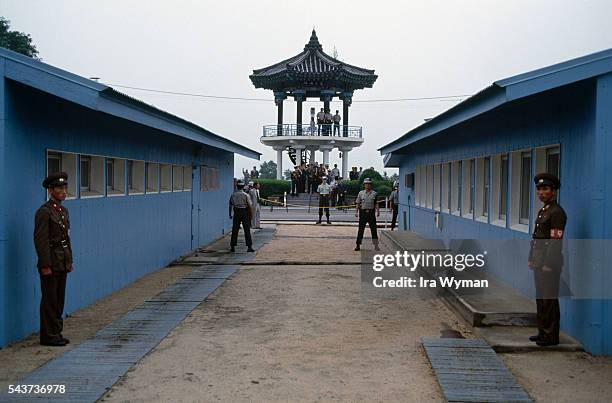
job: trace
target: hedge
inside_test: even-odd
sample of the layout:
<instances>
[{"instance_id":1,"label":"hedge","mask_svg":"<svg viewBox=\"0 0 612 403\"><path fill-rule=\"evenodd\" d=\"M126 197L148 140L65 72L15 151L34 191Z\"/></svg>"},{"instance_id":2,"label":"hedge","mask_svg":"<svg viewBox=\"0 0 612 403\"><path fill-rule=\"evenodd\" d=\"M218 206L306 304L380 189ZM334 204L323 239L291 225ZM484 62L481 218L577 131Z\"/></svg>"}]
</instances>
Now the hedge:
<instances>
[{"instance_id":1,"label":"hedge","mask_svg":"<svg viewBox=\"0 0 612 403\"><path fill-rule=\"evenodd\" d=\"M291 193L291 182L287 180L267 179L259 179L256 181L260 183L260 198L268 199L271 196L281 196L284 192ZM377 180L373 179L373 189L378 193L380 197L386 197L391 193L393 186L393 181L387 180ZM347 194L355 196L364 188L360 180L348 180L342 181L347 187Z\"/></svg>"},{"instance_id":2,"label":"hedge","mask_svg":"<svg viewBox=\"0 0 612 403\"><path fill-rule=\"evenodd\" d=\"M374 180L372 185L374 190L378 193L380 197L387 197L391 193L393 186L393 182L388 180ZM356 196L360 190L364 189L361 181L357 180L347 180L342 182L347 186L347 191L349 195Z\"/></svg>"},{"instance_id":3,"label":"hedge","mask_svg":"<svg viewBox=\"0 0 612 403\"><path fill-rule=\"evenodd\" d=\"M260 183L260 198L268 199L269 197L274 195L278 196L284 194L284 192L291 193L291 182L286 180L270 179L258 179L257 182Z\"/></svg>"}]
</instances>

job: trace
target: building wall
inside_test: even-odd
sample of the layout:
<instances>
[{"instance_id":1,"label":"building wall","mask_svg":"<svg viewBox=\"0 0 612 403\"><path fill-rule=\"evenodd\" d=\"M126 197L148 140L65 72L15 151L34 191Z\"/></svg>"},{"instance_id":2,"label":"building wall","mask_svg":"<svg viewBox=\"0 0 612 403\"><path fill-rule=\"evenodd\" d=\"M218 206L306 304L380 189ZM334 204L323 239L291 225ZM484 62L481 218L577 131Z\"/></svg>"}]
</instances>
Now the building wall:
<instances>
[{"instance_id":1,"label":"building wall","mask_svg":"<svg viewBox=\"0 0 612 403\"><path fill-rule=\"evenodd\" d=\"M6 205L6 192L0 192L0 335L4 335L6 331L6 316L9 309L8 300L6 296L6 280L7 274L4 269L7 264L5 257L6 253L7 236L5 222L7 216ZM0 78L0 189L4 189L6 180L5 155L5 130L6 122L5 81ZM4 77L5 66L5 62L4 58L0 58L0 77Z\"/></svg>"},{"instance_id":2,"label":"building wall","mask_svg":"<svg viewBox=\"0 0 612 403\"><path fill-rule=\"evenodd\" d=\"M612 168L610 157L612 142L610 134L610 112L612 105L610 77L577 83L515 102L410 146L402 158L400 173L402 179L400 219L404 220L404 212L408 223L400 222L400 228L406 227L424 236L447 241L462 239L478 240L470 246L496 251L489 255L487 270L527 295L533 295L533 282L530 271L526 268L528 245L533 222L526 231L519 231L485 222L441 212L442 229L436 228L433 209L415 205L415 191L405 187L404 175L415 172L418 166L448 162L558 144L560 148L560 172L562 183L559 200L568 215L566 238L577 239L610 239L612 222L609 203L606 204L606 189L612 189L609 172ZM598 354L612 354L612 341L603 337L612 325L612 306L608 299L579 300L562 298L562 328L580 340L589 351ZM564 278L571 285L572 276L582 276L580 280L595 290L607 274L592 270L588 279L589 271L577 270L579 265L573 263L571 272L564 272ZM538 209L532 192L531 216ZM531 171L537 171L534 160ZM510 157L510 166L516 162ZM566 256L571 261L574 255Z\"/></svg>"},{"instance_id":3,"label":"building wall","mask_svg":"<svg viewBox=\"0 0 612 403\"><path fill-rule=\"evenodd\" d=\"M46 174L46 156L49 149L70 152L194 166L192 191L67 200L64 205L69 209L71 220L71 235L74 252L74 272L69 275L65 313L70 313L120 288L146 274L161 268L181 255L222 235L231 226L227 214L227 201L233 185L233 154L223 150L205 147L173 135L90 110L8 80L4 83L6 116L4 138L0 130L0 146L3 138L5 148L0 147L0 164L4 163L0 180L7 200L0 204L6 228L6 240L0 235L0 245L7 244L3 252L0 248L0 286L3 301L0 320L0 347L38 329L40 295L35 252L33 245L34 212L46 199L46 192L40 185ZM218 168L220 187L205 192L200 191L200 164Z\"/></svg>"}]
</instances>

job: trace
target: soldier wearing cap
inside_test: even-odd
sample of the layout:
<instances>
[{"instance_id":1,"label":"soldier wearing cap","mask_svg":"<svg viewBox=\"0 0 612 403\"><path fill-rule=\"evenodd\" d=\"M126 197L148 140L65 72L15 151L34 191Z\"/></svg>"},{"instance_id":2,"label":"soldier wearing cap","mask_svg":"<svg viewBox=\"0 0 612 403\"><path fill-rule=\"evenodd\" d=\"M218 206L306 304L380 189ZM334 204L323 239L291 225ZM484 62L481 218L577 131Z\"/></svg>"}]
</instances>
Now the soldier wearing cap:
<instances>
[{"instance_id":1,"label":"soldier wearing cap","mask_svg":"<svg viewBox=\"0 0 612 403\"><path fill-rule=\"evenodd\" d=\"M395 181L394 184L394 188L389 197L390 205L392 212L391 231L393 231L396 225L398 213L399 203L399 185L397 181Z\"/></svg>"},{"instance_id":2,"label":"soldier wearing cap","mask_svg":"<svg viewBox=\"0 0 612 403\"><path fill-rule=\"evenodd\" d=\"M324 174L321 178L322 178L322 183L318 185L317 190L318 195L319 193L319 208L318 215L319 213L319 218L316 224L321 224L323 213L325 211L326 218L327 220L327 224L331 224L330 217L330 210L329 210L331 190L331 185L327 183L327 178Z\"/></svg>"},{"instance_id":3,"label":"soldier wearing cap","mask_svg":"<svg viewBox=\"0 0 612 403\"><path fill-rule=\"evenodd\" d=\"M68 175L63 172L56 172L49 175L43 182L42 186L48 190L49 200L38 209L35 216L34 243L38 259L37 266L40 276L42 296L40 306L40 344L48 346L65 346L70 341L62 335L63 327L63 314L67 274L73 270L72 251L69 233L70 223L68 211L62 204L67 195Z\"/></svg>"},{"instance_id":4,"label":"soldier wearing cap","mask_svg":"<svg viewBox=\"0 0 612 403\"><path fill-rule=\"evenodd\" d=\"M250 231L250 223L253 212L253 205L250 196L243 191L244 183L241 179L236 182L236 189L229 199L229 217L233 220L230 250L231 252L235 252L235 247L237 243L238 234L241 223L245 234L245 242L248 248L247 252L255 252L252 248L252 241Z\"/></svg>"},{"instance_id":5,"label":"soldier wearing cap","mask_svg":"<svg viewBox=\"0 0 612 403\"><path fill-rule=\"evenodd\" d=\"M372 182L370 178L365 178L363 182L364 186L364 190L361 190L358 195L356 201L356 209L355 216L359 218L359 224L357 237L355 251L360 251L360 246L362 241L366 223L369 225L371 233L372 241L377 251L380 250L378 241L376 217L379 216L379 207L377 197L377 192L372 189Z\"/></svg>"},{"instance_id":6,"label":"soldier wearing cap","mask_svg":"<svg viewBox=\"0 0 612 403\"><path fill-rule=\"evenodd\" d=\"M560 186L560 181L556 176L548 173L541 173L534 177L538 198L544 205L538 212L535 224L529 257L529 268L533 270L536 292L536 298L538 334L528 338L541 346L550 346L559 344L560 308L558 298L560 277L563 264L562 243L567 218L563 208L556 202L556 193Z\"/></svg>"}]
</instances>

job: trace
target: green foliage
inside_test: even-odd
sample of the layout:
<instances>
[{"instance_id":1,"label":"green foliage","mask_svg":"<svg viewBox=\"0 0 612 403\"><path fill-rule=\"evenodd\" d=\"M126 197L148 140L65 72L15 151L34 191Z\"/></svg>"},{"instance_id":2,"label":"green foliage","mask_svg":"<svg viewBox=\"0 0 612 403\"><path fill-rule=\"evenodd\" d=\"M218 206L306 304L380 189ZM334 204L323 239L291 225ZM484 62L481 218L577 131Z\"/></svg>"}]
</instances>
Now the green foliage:
<instances>
[{"instance_id":1,"label":"green foliage","mask_svg":"<svg viewBox=\"0 0 612 403\"><path fill-rule=\"evenodd\" d=\"M362 184L365 178L369 178L373 181L377 181L382 180L384 179L381 174L374 169L373 168L369 168L364 170L363 170L361 175L359 178L359 183Z\"/></svg>"},{"instance_id":2,"label":"green foliage","mask_svg":"<svg viewBox=\"0 0 612 403\"><path fill-rule=\"evenodd\" d=\"M283 180L271 179L257 179L256 182L260 183L260 197L266 199L267 199L271 196L282 196L285 192L290 193L291 189L291 182Z\"/></svg>"},{"instance_id":3,"label":"green foliage","mask_svg":"<svg viewBox=\"0 0 612 403\"><path fill-rule=\"evenodd\" d=\"M38 51L32 41L30 35L17 31L10 31L10 21L3 17L0 17L0 46L38 60Z\"/></svg>"},{"instance_id":4,"label":"green foliage","mask_svg":"<svg viewBox=\"0 0 612 403\"><path fill-rule=\"evenodd\" d=\"M259 174L259 178L262 179L276 179L277 164L273 161L271 160L269 161L265 161L260 165Z\"/></svg>"},{"instance_id":5,"label":"green foliage","mask_svg":"<svg viewBox=\"0 0 612 403\"><path fill-rule=\"evenodd\" d=\"M387 197L391 193L393 185L392 181L382 179L380 180L373 180L373 189L378 193L380 197ZM347 194L350 195L356 196L360 190L364 188L361 181L355 180L347 180L342 182L347 188Z\"/></svg>"},{"instance_id":6,"label":"green foliage","mask_svg":"<svg viewBox=\"0 0 612 403\"><path fill-rule=\"evenodd\" d=\"M286 180L291 180L291 175L293 171L289 169L286 169L283 173L283 178Z\"/></svg>"}]
</instances>

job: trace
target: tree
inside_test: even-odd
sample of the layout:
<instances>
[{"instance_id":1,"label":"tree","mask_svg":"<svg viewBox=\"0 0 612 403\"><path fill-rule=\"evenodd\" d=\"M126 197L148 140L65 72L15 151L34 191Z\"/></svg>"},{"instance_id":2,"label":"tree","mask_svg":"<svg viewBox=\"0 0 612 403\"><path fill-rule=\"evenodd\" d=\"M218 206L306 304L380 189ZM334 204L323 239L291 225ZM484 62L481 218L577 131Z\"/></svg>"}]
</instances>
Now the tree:
<instances>
[{"instance_id":1,"label":"tree","mask_svg":"<svg viewBox=\"0 0 612 403\"><path fill-rule=\"evenodd\" d=\"M259 178L264 179L276 179L277 164L274 161L270 160L271 161L264 162L260 165L259 176Z\"/></svg>"},{"instance_id":2,"label":"tree","mask_svg":"<svg viewBox=\"0 0 612 403\"><path fill-rule=\"evenodd\" d=\"M0 46L38 60L38 51L32 41L32 39L29 34L24 33L17 31L10 31L10 21L3 17L0 17Z\"/></svg>"},{"instance_id":3,"label":"tree","mask_svg":"<svg viewBox=\"0 0 612 403\"><path fill-rule=\"evenodd\" d=\"M291 178L292 170L288 169L287 169L283 172L283 176L285 180L291 180Z\"/></svg>"}]
</instances>

